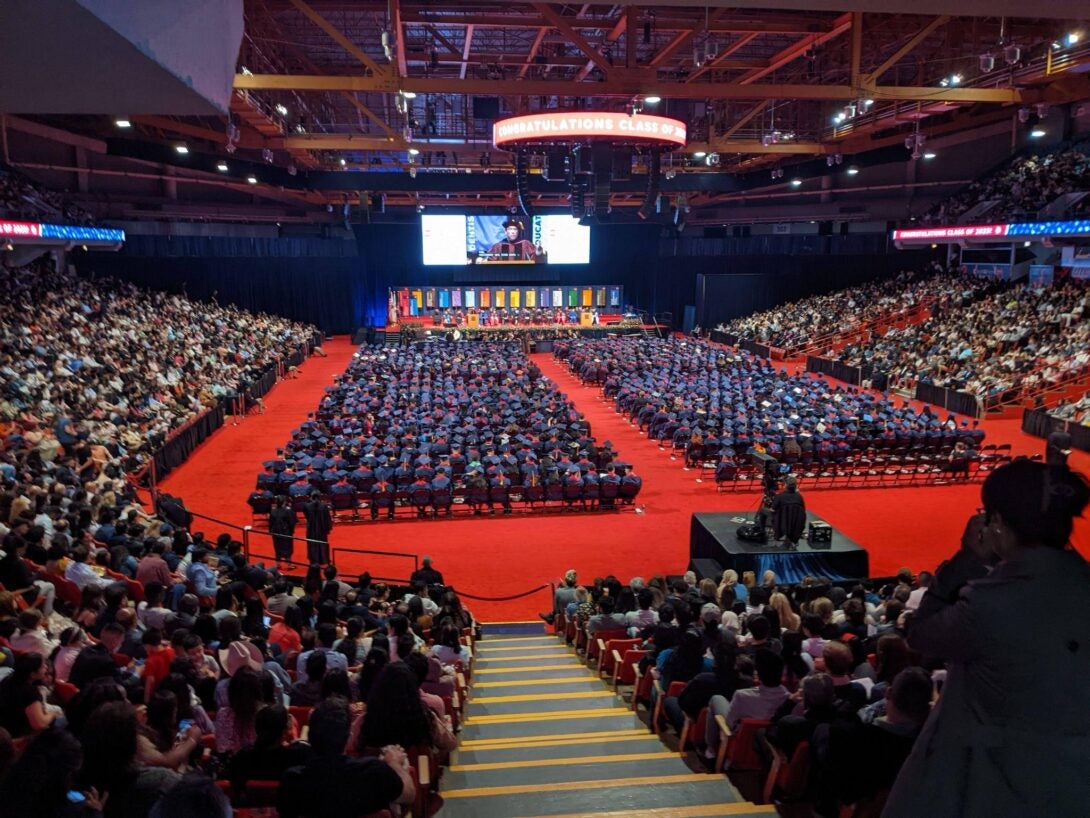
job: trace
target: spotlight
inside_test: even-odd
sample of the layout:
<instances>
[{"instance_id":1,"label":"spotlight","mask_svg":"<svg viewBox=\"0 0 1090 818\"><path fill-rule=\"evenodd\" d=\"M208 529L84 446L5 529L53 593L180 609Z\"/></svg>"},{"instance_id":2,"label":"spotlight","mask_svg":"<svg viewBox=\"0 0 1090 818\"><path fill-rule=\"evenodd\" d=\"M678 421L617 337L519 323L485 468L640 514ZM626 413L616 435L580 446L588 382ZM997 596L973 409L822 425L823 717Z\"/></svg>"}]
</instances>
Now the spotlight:
<instances>
[{"instance_id":1,"label":"spotlight","mask_svg":"<svg viewBox=\"0 0 1090 818\"><path fill-rule=\"evenodd\" d=\"M1043 119L1047 116L1049 109L1048 103L1037 103L1035 106L1035 111L1039 119Z\"/></svg>"},{"instance_id":2,"label":"spotlight","mask_svg":"<svg viewBox=\"0 0 1090 818\"><path fill-rule=\"evenodd\" d=\"M297 167L293 164L288 164L287 169L288 175L293 177L297 175Z\"/></svg>"},{"instance_id":3,"label":"spotlight","mask_svg":"<svg viewBox=\"0 0 1090 818\"><path fill-rule=\"evenodd\" d=\"M347 163L346 159L342 157L342 158L339 159L339 163L341 167L346 167Z\"/></svg>"},{"instance_id":4,"label":"spotlight","mask_svg":"<svg viewBox=\"0 0 1090 818\"><path fill-rule=\"evenodd\" d=\"M661 102L661 97L657 95L648 95L650 96L645 96L643 101L648 104L654 105Z\"/></svg>"},{"instance_id":5,"label":"spotlight","mask_svg":"<svg viewBox=\"0 0 1090 818\"><path fill-rule=\"evenodd\" d=\"M407 100L411 100L417 98L417 93L410 91L401 91L401 95Z\"/></svg>"},{"instance_id":6,"label":"spotlight","mask_svg":"<svg viewBox=\"0 0 1090 818\"><path fill-rule=\"evenodd\" d=\"M958 74L954 74L949 78L951 86L956 86L960 84L963 79L962 75Z\"/></svg>"},{"instance_id":7,"label":"spotlight","mask_svg":"<svg viewBox=\"0 0 1090 818\"><path fill-rule=\"evenodd\" d=\"M1031 245L1031 241L1026 241L1023 243L1023 247L1026 248L1030 247Z\"/></svg>"},{"instance_id":8,"label":"spotlight","mask_svg":"<svg viewBox=\"0 0 1090 818\"><path fill-rule=\"evenodd\" d=\"M218 171L226 173L229 169L227 162L223 161L217 162L216 168Z\"/></svg>"},{"instance_id":9,"label":"spotlight","mask_svg":"<svg viewBox=\"0 0 1090 818\"><path fill-rule=\"evenodd\" d=\"M676 169L672 168L668 168L663 174L665 179L670 180L674 179L676 177L677 173Z\"/></svg>"},{"instance_id":10,"label":"spotlight","mask_svg":"<svg viewBox=\"0 0 1090 818\"><path fill-rule=\"evenodd\" d=\"M288 108L281 103L277 103L275 106L275 111L280 115L285 117L288 113Z\"/></svg>"},{"instance_id":11,"label":"spotlight","mask_svg":"<svg viewBox=\"0 0 1090 818\"><path fill-rule=\"evenodd\" d=\"M1029 134L1031 138L1041 138L1045 136L1047 132L1039 128L1032 130Z\"/></svg>"},{"instance_id":12,"label":"spotlight","mask_svg":"<svg viewBox=\"0 0 1090 818\"><path fill-rule=\"evenodd\" d=\"M836 114L833 118L833 121L835 124L839 124L845 121L847 115L842 111Z\"/></svg>"},{"instance_id":13,"label":"spotlight","mask_svg":"<svg viewBox=\"0 0 1090 818\"><path fill-rule=\"evenodd\" d=\"M256 184L259 182L258 181L257 177L253 175L249 175L247 178L247 182L250 184Z\"/></svg>"},{"instance_id":14,"label":"spotlight","mask_svg":"<svg viewBox=\"0 0 1090 818\"><path fill-rule=\"evenodd\" d=\"M413 148L415 147L410 147L408 150L408 154L411 156L416 156L420 153L419 149Z\"/></svg>"},{"instance_id":15,"label":"spotlight","mask_svg":"<svg viewBox=\"0 0 1090 818\"><path fill-rule=\"evenodd\" d=\"M13 244L10 240L5 243L4 248L5 250L11 252L14 248Z\"/></svg>"},{"instance_id":16,"label":"spotlight","mask_svg":"<svg viewBox=\"0 0 1090 818\"><path fill-rule=\"evenodd\" d=\"M1017 115L1019 122L1023 124L1027 123L1031 114L1031 109L1027 106L1023 106L1018 109Z\"/></svg>"},{"instance_id":17,"label":"spotlight","mask_svg":"<svg viewBox=\"0 0 1090 818\"><path fill-rule=\"evenodd\" d=\"M931 151L928 151L922 155L922 159L929 160L936 158L937 154Z\"/></svg>"},{"instance_id":18,"label":"spotlight","mask_svg":"<svg viewBox=\"0 0 1090 818\"><path fill-rule=\"evenodd\" d=\"M859 169L854 166L850 166L847 170L847 174L851 176L857 175L859 173Z\"/></svg>"},{"instance_id":19,"label":"spotlight","mask_svg":"<svg viewBox=\"0 0 1090 818\"><path fill-rule=\"evenodd\" d=\"M1015 45L1009 45L1004 50L1004 59L1008 65L1013 65L1019 62L1021 57L1021 50L1019 46Z\"/></svg>"},{"instance_id":20,"label":"spotlight","mask_svg":"<svg viewBox=\"0 0 1090 818\"><path fill-rule=\"evenodd\" d=\"M225 151L229 154L234 154L237 148L234 142L228 142L225 146Z\"/></svg>"},{"instance_id":21,"label":"spotlight","mask_svg":"<svg viewBox=\"0 0 1090 818\"><path fill-rule=\"evenodd\" d=\"M115 126L120 129L127 129L131 128L131 123L129 119L120 118L115 120Z\"/></svg>"},{"instance_id":22,"label":"spotlight","mask_svg":"<svg viewBox=\"0 0 1090 818\"><path fill-rule=\"evenodd\" d=\"M176 152L181 155L185 155L189 153L188 147L184 144L180 144L175 146Z\"/></svg>"},{"instance_id":23,"label":"spotlight","mask_svg":"<svg viewBox=\"0 0 1090 818\"><path fill-rule=\"evenodd\" d=\"M418 170L416 166L411 166L409 169L410 178L415 179L417 176Z\"/></svg>"},{"instance_id":24,"label":"spotlight","mask_svg":"<svg viewBox=\"0 0 1090 818\"><path fill-rule=\"evenodd\" d=\"M416 212L421 213L425 210L425 205L423 204L417 204L416 207Z\"/></svg>"},{"instance_id":25,"label":"spotlight","mask_svg":"<svg viewBox=\"0 0 1090 818\"><path fill-rule=\"evenodd\" d=\"M718 166L720 163L720 155L714 152L707 155L705 159L706 165L711 166Z\"/></svg>"},{"instance_id":26,"label":"spotlight","mask_svg":"<svg viewBox=\"0 0 1090 818\"><path fill-rule=\"evenodd\" d=\"M770 146L773 141L772 135L767 133L762 135L761 141L763 146Z\"/></svg>"},{"instance_id":27,"label":"spotlight","mask_svg":"<svg viewBox=\"0 0 1090 818\"><path fill-rule=\"evenodd\" d=\"M994 55L990 53L984 53L979 56L979 67L981 73L989 73L994 70L996 61Z\"/></svg>"},{"instance_id":28,"label":"spotlight","mask_svg":"<svg viewBox=\"0 0 1090 818\"><path fill-rule=\"evenodd\" d=\"M832 167L834 165L835 161L833 155L827 155L826 158L826 162L828 167Z\"/></svg>"},{"instance_id":29,"label":"spotlight","mask_svg":"<svg viewBox=\"0 0 1090 818\"><path fill-rule=\"evenodd\" d=\"M836 165L841 165L843 161L843 155L839 153L834 155L834 160Z\"/></svg>"},{"instance_id":30,"label":"spotlight","mask_svg":"<svg viewBox=\"0 0 1090 818\"><path fill-rule=\"evenodd\" d=\"M802 179L796 178L791 180L790 184L794 187L800 187L803 183Z\"/></svg>"},{"instance_id":31,"label":"spotlight","mask_svg":"<svg viewBox=\"0 0 1090 818\"><path fill-rule=\"evenodd\" d=\"M261 153L263 161L271 164L274 160L274 155L271 149L264 148Z\"/></svg>"},{"instance_id":32,"label":"spotlight","mask_svg":"<svg viewBox=\"0 0 1090 818\"><path fill-rule=\"evenodd\" d=\"M1076 45L1080 40L1081 36L1079 32L1071 32L1066 35L1065 40L1066 45L1070 47Z\"/></svg>"}]
</instances>

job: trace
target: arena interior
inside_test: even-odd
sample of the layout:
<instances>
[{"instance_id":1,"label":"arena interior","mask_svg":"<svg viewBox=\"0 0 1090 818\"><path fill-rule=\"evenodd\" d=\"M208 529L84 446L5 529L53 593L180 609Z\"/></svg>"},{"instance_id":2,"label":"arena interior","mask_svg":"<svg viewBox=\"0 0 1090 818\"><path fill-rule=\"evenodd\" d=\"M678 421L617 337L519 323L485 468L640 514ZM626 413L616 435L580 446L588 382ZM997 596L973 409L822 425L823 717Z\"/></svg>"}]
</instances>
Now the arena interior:
<instances>
[{"instance_id":1,"label":"arena interior","mask_svg":"<svg viewBox=\"0 0 1090 818\"><path fill-rule=\"evenodd\" d=\"M821 817L1084 816L1090 797L1090 527L1090 207L1090 10L1084 2L794 0L688 3L379 0L8 0L0 24L0 815L40 818L695 816Z\"/></svg>"}]
</instances>

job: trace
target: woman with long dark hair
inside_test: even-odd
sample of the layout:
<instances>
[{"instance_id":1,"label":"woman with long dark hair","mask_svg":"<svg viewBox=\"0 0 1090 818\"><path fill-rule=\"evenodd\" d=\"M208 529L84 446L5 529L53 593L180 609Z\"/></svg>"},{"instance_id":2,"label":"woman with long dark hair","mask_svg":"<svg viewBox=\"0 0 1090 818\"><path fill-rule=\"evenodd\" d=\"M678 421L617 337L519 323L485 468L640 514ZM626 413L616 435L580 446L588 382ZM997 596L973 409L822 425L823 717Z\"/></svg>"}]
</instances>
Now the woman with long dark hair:
<instances>
[{"instance_id":1,"label":"woman with long dark hair","mask_svg":"<svg viewBox=\"0 0 1090 818\"><path fill-rule=\"evenodd\" d=\"M217 752L232 753L253 744L255 739L255 718L257 713L265 704L261 673L250 667L244 667L237 670L228 685L228 706L217 710L215 721L216 745Z\"/></svg>"},{"instance_id":2,"label":"woman with long dark hair","mask_svg":"<svg viewBox=\"0 0 1090 818\"><path fill-rule=\"evenodd\" d=\"M127 702L110 702L99 707L88 717L82 736L84 755L80 778L83 785L109 796L104 812L105 816L138 816L147 815L156 801L181 779L178 773L163 767L146 767L137 761L139 725L135 708Z\"/></svg>"},{"instance_id":3,"label":"woman with long dark hair","mask_svg":"<svg viewBox=\"0 0 1090 818\"><path fill-rule=\"evenodd\" d=\"M455 743L452 736L432 723L436 717L421 704L416 675L403 661L389 663L378 676L371 688L367 701L367 707L359 733L357 748L362 751L368 748L378 748L393 744L406 748L429 747L441 750L452 750Z\"/></svg>"},{"instance_id":4,"label":"woman with long dark hair","mask_svg":"<svg viewBox=\"0 0 1090 818\"><path fill-rule=\"evenodd\" d=\"M181 727L178 716L178 700L173 692L158 689L147 703L146 722L138 731L136 760L138 764L149 767L163 767L179 771L200 746L202 732L200 727L191 723Z\"/></svg>"},{"instance_id":5,"label":"woman with long dark hair","mask_svg":"<svg viewBox=\"0 0 1090 818\"><path fill-rule=\"evenodd\" d=\"M50 666L40 653L32 652L18 655L15 659L13 672L0 683L0 725L8 729L12 736L17 737L39 732L50 727L57 718L63 714L62 708L45 702L48 692Z\"/></svg>"},{"instance_id":6,"label":"woman with long dark hair","mask_svg":"<svg viewBox=\"0 0 1090 818\"><path fill-rule=\"evenodd\" d=\"M389 650L390 646L388 636L380 633L373 636L371 648L364 659L357 678L357 688L361 699L367 701L371 689L376 679L389 662Z\"/></svg>"},{"instance_id":7,"label":"woman with long dark hair","mask_svg":"<svg viewBox=\"0 0 1090 818\"><path fill-rule=\"evenodd\" d=\"M77 804L68 798L68 793L77 789L77 774L83 762L83 754L79 741L65 730L49 730L35 737L27 746L10 770L0 786L0 803L3 814L25 818L82 818L100 814L102 809L102 799L98 791L92 789L82 793L84 801Z\"/></svg>"},{"instance_id":8,"label":"woman with long dark hair","mask_svg":"<svg viewBox=\"0 0 1090 818\"><path fill-rule=\"evenodd\" d=\"M252 747L241 750L229 761L226 775L238 792L250 780L278 780L287 769L305 764L314 755L309 745L293 740L290 718L286 708L279 705L271 705L260 710L255 719L255 740Z\"/></svg>"}]
</instances>

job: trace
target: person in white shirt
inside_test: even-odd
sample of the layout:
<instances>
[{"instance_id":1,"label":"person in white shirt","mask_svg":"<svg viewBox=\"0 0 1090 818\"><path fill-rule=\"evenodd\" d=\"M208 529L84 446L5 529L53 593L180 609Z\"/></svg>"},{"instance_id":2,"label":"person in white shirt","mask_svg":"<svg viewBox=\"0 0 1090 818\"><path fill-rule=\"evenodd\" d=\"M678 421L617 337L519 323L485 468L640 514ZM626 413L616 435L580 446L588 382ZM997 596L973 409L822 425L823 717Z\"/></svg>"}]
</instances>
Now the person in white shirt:
<instances>
[{"instance_id":1,"label":"person in white shirt","mask_svg":"<svg viewBox=\"0 0 1090 818\"><path fill-rule=\"evenodd\" d=\"M89 550L83 546L79 546L73 549L70 562L65 570L65 578L78 586L81 591L86 587L96 585L103 588L112 583L107 577L98 575L87 563L89 556Z\"/></svg>"},{"instance_id":2,"label":"person in white shirt","mask_svg":"<svg viewBox=\"0 0 1090 818\"><path fill-rule=\"evenodd\" d=\"M58 644L51 637L47 630L48 622L37 608L31 608L21 612L18 617L19 627L17 634L9 639L9 644L12 649L26 653L35 652L41 654L44 658L49 656Z\"/></svg>"},{"instance_id":3,"label":"person in white shirt","mask_svg":"<svg viewBox=\"0 0 1090 818\"><path fill-rule=\"evenodd\" d=\"M919 606L932 582L933 576L930 572L925 571L921 571L917 578L917 587L911 592L905 605L905 609L911 611L915 611Z\"/></svg>"},{"instance_id":4,"label":"person in white shirt","mask_svg":"<svg viewBox=\"0 0 1090 818\"><path fill-rule=\"evenodd\" d=\"M650 589L644 588L639 591L637 598L639 609L635 611L630 611L625 614L625 618L629 631L629 636L638 636L641 631L657 624L659 620L657 612L651 608L654 597Z\"/></svg>"}]
</instances>

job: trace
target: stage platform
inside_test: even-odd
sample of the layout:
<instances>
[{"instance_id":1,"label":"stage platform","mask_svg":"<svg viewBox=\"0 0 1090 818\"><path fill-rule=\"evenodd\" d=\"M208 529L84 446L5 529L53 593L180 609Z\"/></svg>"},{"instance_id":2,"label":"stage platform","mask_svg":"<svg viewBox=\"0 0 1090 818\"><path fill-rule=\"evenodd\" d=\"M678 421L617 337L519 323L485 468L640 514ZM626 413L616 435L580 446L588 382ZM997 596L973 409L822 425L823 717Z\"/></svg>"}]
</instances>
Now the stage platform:
<instances>
[{"instance_id":1,"label":"stage platform","mask_svg":"<svg viewBox=\"0 0 1090 818\"><path fill-rule=\"evenodd\" d=\"M746 571L753 571L759 583L764 570L774 570L780 582L793 583L807 576L822 577L832 580L862 579L869 576L869 559L866 550L833 528L831 543L812 546L803 538L794 551L775 543L761 544L738 539L736 533L739 526L750 524L754 515L752 510L711 513L696 513L692 515L690 535L690 567L702 577L707 576L719 580L722 570L733 568L740 575ZM807 511L807 531L811 522L825 522L820 516Z\"/></svg>"}]
</instances>

